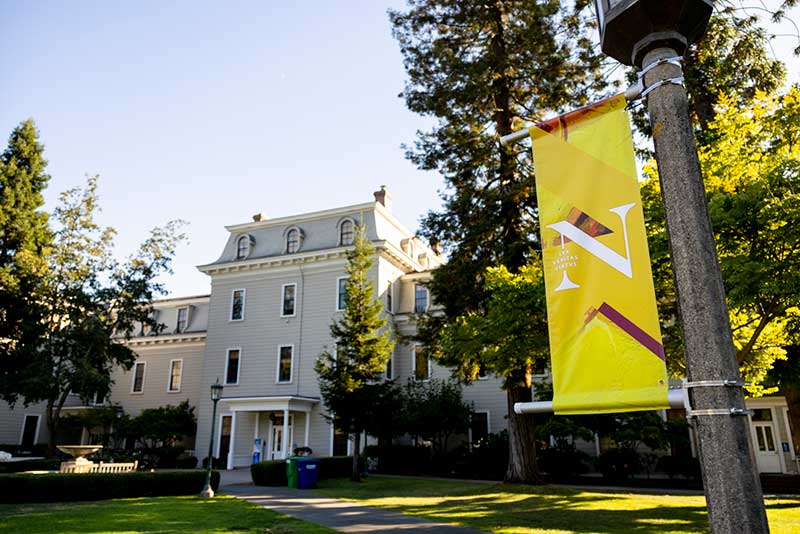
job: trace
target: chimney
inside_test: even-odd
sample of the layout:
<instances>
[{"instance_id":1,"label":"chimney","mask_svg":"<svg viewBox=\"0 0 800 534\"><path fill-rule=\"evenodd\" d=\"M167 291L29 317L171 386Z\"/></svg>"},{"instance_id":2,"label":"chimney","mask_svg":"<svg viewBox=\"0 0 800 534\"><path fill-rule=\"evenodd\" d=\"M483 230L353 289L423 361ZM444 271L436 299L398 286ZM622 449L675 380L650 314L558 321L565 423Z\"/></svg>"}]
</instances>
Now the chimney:
<instances>
[{"instance_id":1,"label":"chimney","mask_svg":"<svg viewBox=\"0 0 800 534\"><path fill-rule=\"evenodd\" d=\"M266 214L264 212L253 215L252 218L254 222L259 222L267 220L267 218Z\"/></svg>"},{"instance_id":2,"label":"chimney","mask_svg":"<svg viewBox=\"0 0 800 534\"><path fill-rule=\"evenodd\" d=\"M373 193L376 201L383 205L386 209L391 210L391 206L392 196L387 190L385 185L381 185L380 190Z\"/></svg>"}]
</instances>

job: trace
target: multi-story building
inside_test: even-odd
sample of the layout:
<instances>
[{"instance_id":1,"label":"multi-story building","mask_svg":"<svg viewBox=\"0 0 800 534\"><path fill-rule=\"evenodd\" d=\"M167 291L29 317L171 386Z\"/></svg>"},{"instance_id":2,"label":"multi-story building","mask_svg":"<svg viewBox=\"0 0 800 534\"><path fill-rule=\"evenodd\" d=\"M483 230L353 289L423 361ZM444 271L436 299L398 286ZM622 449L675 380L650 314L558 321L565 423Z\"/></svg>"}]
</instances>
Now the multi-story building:
<instances>
[{"instance_id":1,"label":"multi-story building","mask_svg":"<svg viewBox=\"0 0 800 534\"><path fill-rule=\"evenodd\" d=\"M329 326L343 312L346 253L353 243L355 224L362 224L375 248L375 264L370 274L392 331L398 340L384 375L400 382L450 377L450 372L431 360L422 346L401 341L416 333L416 314L428 312L433 304L424 282L444 260L438 251L426 245L392 215L389 193L384 188L374 193L375 201L334 209L273 219L257 214L251 222L226 227L229 236L218 259L198 268L211 278L210 295L160 300L153 305L162 329L158 332L142 331L128 342L139 356L131 370L115 369L110 397L94 401L118 404L133 417L143 410L188 400L197 412L196 456L206 457L211 428L215 426L213 452L231 468L249 465L256 450L263 459L283 458L298 446L309 446L317 456L346 454L350 443L327 421L314 366L320 352L335 349ZM776 397L748 401L754 412L752 429L759 469L768 472L796 472L785 399ZM476 410L469 437L471 441L506 428L506 396L497 377L485 377L464 388L464 397ZM0 411L0 443L33 443L47 441L42 405ZM225 387L214 421L208 387L217 381ZM88 409L75 398L69 400L66 412ZM587 450L594 452L595 443L586 443Z\"/></svg>"}]
</instances>

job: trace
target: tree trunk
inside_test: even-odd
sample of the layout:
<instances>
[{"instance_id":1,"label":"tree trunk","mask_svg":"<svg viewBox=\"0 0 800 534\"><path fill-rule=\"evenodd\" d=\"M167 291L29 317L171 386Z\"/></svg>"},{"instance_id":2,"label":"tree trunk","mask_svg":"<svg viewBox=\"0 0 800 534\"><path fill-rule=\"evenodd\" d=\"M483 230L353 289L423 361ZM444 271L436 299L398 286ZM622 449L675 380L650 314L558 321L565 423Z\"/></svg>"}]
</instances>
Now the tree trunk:
<instances>
[{"instance_id":1,"label":"tree trunk","mask_svg":"<svg viewBox=\"0 0 800 534\"><path fill-rule=\"evenodd\" d=\"M354 432L353 456L353 460L351 480L354 482L360 482L361 480L359 465L360 450L361 432Z\"/></svg>"},{"instance_id":2,"label":"tree trunk","mask_svg":"<svg viewBox=\"0 0 800 534\"><path fill-rule=\"evenodd\" d=\"M783 392L787 402L788 410L788 414L794 449L796 454L800 454L800 387L796 386L787 385L783 387Z\"/></svg>"},{"instance_id":3,"label":"tree trunk","mask_svg":"<svg viewBox=\"0 0 800 534\"><path fill-rule=\"evenodd\" d=\"M543 482L537 470L536 458L534 424L532 415L519 415L514 412L514 403L519 402L530 402L532 398L530 387L520 386L507 388L509 432L509 462L504 481L508 483L516 483L539 484Z\"/></svg>"}]
</instances>

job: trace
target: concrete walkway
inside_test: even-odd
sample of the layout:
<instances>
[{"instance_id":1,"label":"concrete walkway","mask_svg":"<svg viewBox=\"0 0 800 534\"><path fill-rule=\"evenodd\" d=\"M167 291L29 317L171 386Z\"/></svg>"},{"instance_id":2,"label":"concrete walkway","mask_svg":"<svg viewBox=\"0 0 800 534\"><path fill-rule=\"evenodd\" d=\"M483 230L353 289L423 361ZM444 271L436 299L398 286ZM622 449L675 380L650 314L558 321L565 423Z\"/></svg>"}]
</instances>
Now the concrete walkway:
<instances>
[{"instance_id":1,"label":"concrete walkway","mask_svg":"<svg viewBox=\"0 0 800 534\"><path fill-rule=\"evenodd\" d=\"M324 497L307 490L298 490L281 487L270 487L254 486L250 481L249 470L223 471L220 487L221 492L296 518L328 527L341 532L355 533L406 534L417 532L425 534L479 534L483 531L430 521L425 519L342 500Z\"/></svg>"}]
</instances>

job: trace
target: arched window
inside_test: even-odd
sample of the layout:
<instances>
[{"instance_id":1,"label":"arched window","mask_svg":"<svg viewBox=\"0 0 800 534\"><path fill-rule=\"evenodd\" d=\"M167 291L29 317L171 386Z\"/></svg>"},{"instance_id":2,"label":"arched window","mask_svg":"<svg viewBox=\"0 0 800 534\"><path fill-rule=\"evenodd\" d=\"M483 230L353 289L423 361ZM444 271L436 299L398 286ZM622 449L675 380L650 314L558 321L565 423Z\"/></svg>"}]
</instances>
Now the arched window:
<instances>
[{"instance_id":1,"label":"arched window","mask_svg":"<svg viewBox=\"0 0 800 534\"><path fill-rule=\"evenodd\" d=\"M250 236L245 235L240 237L237 241L237 252L236 259L246 259L250 252L250 247L251 243Z\"/></svg>"},{"instance_id":2,"label":"arched window","mask_svg":"<svg viewBox=\"0 0 800 534\"><path fill-rule=\"evenodd\" d=\"M299 229L294 228L289 230L287 234L286 247L286 253L295 253L299 250L300 246L300 241L301 237Z\"/></svg>"},{"instance_id":3,"label":"arched window","mask_svg":"<svg viewBox=\"0 0 800 534\"><path fill-rule=\"evenodd\" d=\"M354 223L350 220L344 220L340 226L340 245L345 246L352 245L354 241Z\"/></svg>"}]
</instances>

